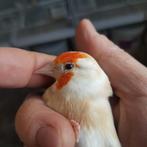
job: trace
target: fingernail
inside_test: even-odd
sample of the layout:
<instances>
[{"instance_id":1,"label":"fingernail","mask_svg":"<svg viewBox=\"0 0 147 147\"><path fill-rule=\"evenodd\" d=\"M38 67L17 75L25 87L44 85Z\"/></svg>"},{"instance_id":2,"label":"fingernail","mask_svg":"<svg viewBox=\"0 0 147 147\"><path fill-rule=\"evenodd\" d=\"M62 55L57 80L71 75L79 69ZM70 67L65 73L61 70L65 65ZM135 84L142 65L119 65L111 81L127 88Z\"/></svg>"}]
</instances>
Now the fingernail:
<instances>
[{"instance_id":1,"label":"fingernail","mask_svg":"<svg viewBox=\"0 0 147 147\"><path fill-rule=\"evenodd\" d=\"M48 126L46 127L40 128L37 133L36 137L37 145L40 147L60 147L59 138L57 131L56 132L55 128Z\"/></svg>"}]
</instances>

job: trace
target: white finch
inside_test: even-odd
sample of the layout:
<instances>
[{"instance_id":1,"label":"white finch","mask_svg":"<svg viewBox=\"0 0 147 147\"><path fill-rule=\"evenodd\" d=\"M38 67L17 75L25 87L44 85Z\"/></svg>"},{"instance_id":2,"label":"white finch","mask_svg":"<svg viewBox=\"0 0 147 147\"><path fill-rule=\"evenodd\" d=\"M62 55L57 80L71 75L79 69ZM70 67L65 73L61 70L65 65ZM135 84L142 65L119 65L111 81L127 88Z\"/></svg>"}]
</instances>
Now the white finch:
<instances>
[{"instance_id":1,"label":"white finch","mask_svg":"<svg viewBox=\"0 0 147 147\"><path fill-rule=\"evenodd\" d=\"M82 52L66 52L56 57L56 58L52 64L49 64L38 70L38 73L48 75L54 77L56 80L54 84L46 90L43 96L44 101L49 107L58 112L70 120L72 126L75 133L76 139L77 141L75 147L121 147L114 125L113 118L111 109L109 101L109 96L112 96L112 89L109 80L107 76L95 60L95 59L86 53Z\"/></svg>"}]
</instances>

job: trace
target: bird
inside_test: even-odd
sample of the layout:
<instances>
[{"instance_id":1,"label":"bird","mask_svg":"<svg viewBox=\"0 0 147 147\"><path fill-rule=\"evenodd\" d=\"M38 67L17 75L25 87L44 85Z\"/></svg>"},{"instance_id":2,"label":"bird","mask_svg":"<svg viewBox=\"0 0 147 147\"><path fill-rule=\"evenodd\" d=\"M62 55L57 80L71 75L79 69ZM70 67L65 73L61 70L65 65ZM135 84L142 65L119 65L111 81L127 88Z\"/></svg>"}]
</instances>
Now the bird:
<instances>
[{"instance_id":1,"label":"bird","mask_svg":"<svg viewBox=\"0 0 147 147\"><path fill-rule=\"evenodd\" d=\"M65 117L69 120L73 128L75 135L76 140L75 147L122 147L118 137L114 123L111 107L109 101L109 97L113 95L113 91L108 77L94 58L88 54L84 52L78 51L70 51L59 54L52 62L48 63L36 71L40 74L46 75L55 78L55 82L48 88L45 91L43 95L43 99L46 105L50 108L59 113Z\"/></svg>"}]
</instances>

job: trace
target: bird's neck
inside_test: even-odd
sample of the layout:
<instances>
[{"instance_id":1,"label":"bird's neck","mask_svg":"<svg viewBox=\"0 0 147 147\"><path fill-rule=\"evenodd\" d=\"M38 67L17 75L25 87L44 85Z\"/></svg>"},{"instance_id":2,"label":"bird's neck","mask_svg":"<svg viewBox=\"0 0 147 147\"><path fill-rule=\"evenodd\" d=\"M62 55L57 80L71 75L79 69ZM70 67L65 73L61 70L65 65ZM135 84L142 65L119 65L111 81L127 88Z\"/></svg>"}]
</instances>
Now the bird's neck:
<instances>
[{"instance_id":1,"label":"bird's neck","mask_svg":"<svg viewBox=\"0 0 147 147\"><path fill-rule=\"evenodd\" d=\"M100 98L104 98L108 99L109 96L112 96L112 89L109 81L107 77L104 76L100 78L97 78L97 74L96 76L92 76L85 78L87 77L80 77L78 78L73 76L69 82L60 89L57 88L58 81L54 84L52 88L54 89L55 93L59 93L61 95L66 98L71 98L83 101L83 100L87 99L87 98L92 100L93 101L94 101Z\"/></svg>"}]
</instances>

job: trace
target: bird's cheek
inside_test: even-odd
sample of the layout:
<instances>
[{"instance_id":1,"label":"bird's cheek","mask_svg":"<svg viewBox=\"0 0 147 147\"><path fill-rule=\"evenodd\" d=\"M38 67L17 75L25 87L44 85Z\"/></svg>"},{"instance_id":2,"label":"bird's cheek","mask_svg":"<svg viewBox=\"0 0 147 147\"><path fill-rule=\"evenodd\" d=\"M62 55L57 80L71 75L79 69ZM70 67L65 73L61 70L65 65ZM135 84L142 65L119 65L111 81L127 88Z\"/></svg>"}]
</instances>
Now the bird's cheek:
<instances>
[{"instance_id":1,"label":"bird's cheek","mask_svg":"<svg viewBox=\"0 0 147 147\"><path fill-rule=\"evenodd\" d=\"M71 79L73 77L73 73L72 72L68 72L63 74L58 78L57 82L56 87L57 85L57 89L60 89L66 85L67 85L67 84Z\"/></svg>"}]
</instances>

